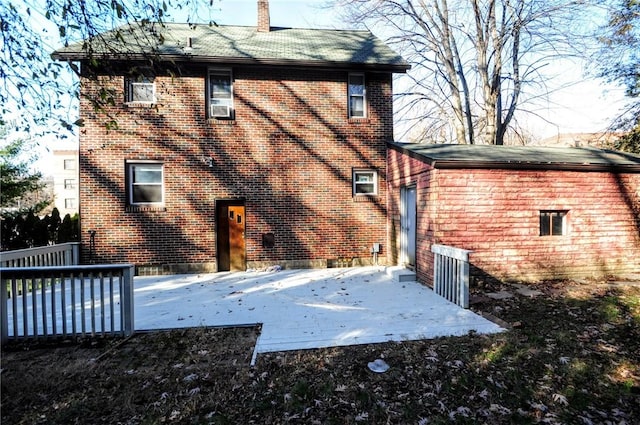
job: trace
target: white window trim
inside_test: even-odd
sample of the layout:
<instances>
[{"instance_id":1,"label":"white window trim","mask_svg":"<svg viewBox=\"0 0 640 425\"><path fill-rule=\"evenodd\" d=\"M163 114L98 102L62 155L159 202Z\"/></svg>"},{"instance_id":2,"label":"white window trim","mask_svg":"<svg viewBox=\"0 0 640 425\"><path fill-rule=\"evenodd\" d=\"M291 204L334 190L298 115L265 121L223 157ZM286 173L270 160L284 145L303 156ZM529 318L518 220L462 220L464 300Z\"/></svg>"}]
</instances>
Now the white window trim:
<instances>
[{"instance_id":1,"label":"white window trim","mask_svg":"<svg viewBox=\"0 0 640 425\"><path fill-rule=\"evenodd\" d=\"M348 115L349 119L367 119L367 97L366 82L366 78L364 73L349 73L347 83L347 91ZM363 101L363 116L354 116L351 107L351 100L352 96L349 89L351 85L351 77L362 77L363 85L363 92L362 96L358 95L356 97L362 97Z\"/></svg>"},{"instance_id":2,"label":"white window trim","mask_svg":"<svg viewBox=\"0 0 640 425\"><path fill-rule=\"evenodd\" d=\"M234 104L234 84L233 73L231 68L208 68L207 79L206 94L207 100L207 117L210 119L233 119L235 111ZM229 111L228 115L224 116L215 116L212 112L212 97L210 79L211 75L221 75L224 74L228 74L230 81L230 93L231 97L228 105L221 105L224 106L229 106Z\"/></svg>"},{"instance_id":3,"label":"white window trim","mask_svg":"<svg viewBox=\"0 0 640 425\"><path fill-rule=\"evenodd\" d=\"M352 190L353 196L377 196L379 192L378 191L378 172L373 169L354 169L352 173ZM373 192L367 193L358 193L356 189L358 184L356 176L360 173L368 173L366 174L373 173L373 182L374 188ZM361 184L369 184L372 182L361 182Z\"/></svg>"},{"instance_id":4,"label":"white window trim","mask_svg":"<svg viewBox=\"0 0 640 425\"><path fill-rule=\"evenodd\" d=\"M150 78L146 78L147 81L137 81L132 78L126 78L126 94L125 105L152 105L157 103L156 88L155 80ZM151 85L152 89L152 100L133 100L133 85Z\"/></svg>"},{"instance_id":5,"label":"white window trim","mask_svg":"<svg viewBox=\"0 0 640 425\"><path fill-rule=\"evenodd\" d=\"M160 161L134 160L126 161L127 183L127 204L131 206L152 206L157 207L165 205L165 193L166 187L165 180L164 163ZM141 165L159 165L160 167L162 181L159 184L162 190L161 191L162 201L158 202L134 202L133 197L133 190L134 186L133 171L134 166L139 166Z\"/></svg>"}]
</instances>

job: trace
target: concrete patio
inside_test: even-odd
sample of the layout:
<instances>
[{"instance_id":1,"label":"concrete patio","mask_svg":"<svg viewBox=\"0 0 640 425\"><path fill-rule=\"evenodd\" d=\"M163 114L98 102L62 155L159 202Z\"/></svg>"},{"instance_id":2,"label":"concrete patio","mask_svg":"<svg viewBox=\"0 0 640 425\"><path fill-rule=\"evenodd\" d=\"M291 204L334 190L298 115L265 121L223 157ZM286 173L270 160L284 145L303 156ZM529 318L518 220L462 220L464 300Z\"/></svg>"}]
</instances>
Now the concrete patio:
<instances>
[{"instance_id":1,"label":"concrete patio","mask_svg":"<svg viewBox=\"0 0 640 425\"><path fill-rule=\"evenodd\" d=\"M257 343L255 354L270 352L393 341L427 339L443 336L464 335L471 331L482 333L495 333L504 330L497 325L436 295L431 289L415 282L398 282L385 273L385 267L362 267L303 270L295 270L142 277L135 277L135 327L137 331L146 330L206 326L218 326L262 324L262 332Z\"/></svg>"}]
</instances>

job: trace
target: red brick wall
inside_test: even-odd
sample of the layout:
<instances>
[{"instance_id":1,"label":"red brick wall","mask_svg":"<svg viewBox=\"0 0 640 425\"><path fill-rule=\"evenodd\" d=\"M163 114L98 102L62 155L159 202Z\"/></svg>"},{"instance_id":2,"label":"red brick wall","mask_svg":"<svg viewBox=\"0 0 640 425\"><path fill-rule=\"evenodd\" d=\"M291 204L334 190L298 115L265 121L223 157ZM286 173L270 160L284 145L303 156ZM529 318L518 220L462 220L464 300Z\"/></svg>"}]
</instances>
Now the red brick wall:
<instances>
[{"instance_id":1,"label":"red brick wall","mask_svg":"<svg viewBox=\"0 0 640 425\"><path fill-rule=\"evenodd\" d=\"M139 265L200 264L213 269L216 259L215 200L244 198L246 207L246 247L248 264L277 263L287 260L322 260L342 258L369 258L373 242L383 242L386 234L386 141L392 139L391 78L390 74L367 74L368 119L347 119L347 72L233 68L235 119L228 121L205 118L205 70L190 77L156 77L158 104L153 107L130 107L123 104L124 78L101 78L103 86L115 92L115 105L97 113L86 98L96 94L99 85L88 80L82 82L81 116L86 121L80 137L80 197L82 241L86 260L88 252L88 230L96 230L96 262L131 262ZM163 210L127 211L125 191L125 160L162 160L165 168L165 206ZM368 199L355 199L352 195L352 168L376 168L379 176L379 196ZM262 248L262 233L275 233L275 248ZM117 122L117 130L107 130L103 124L112 118ZM215 162L211 169L206 162L210 156Z\"/></svg>"},{"instance_id":2,"label":"red brick wall","mask_svg":"<svg viewBox=\"0 0 640 425\"><path fill-rule=\"evenodd\" d=\"M389 150L390 227L399 224L399 194L401 185L417 182L418 225L417 232L417 267L420 281L431 282L433 258L430 252L431 243L437 243L472 250L471 261L477 273L482 272L501 279L531 280L584 276L620 276L640 272L640 175L593 172L510 170L434 169L394 150ZM568 235L564 236L539 236L539 210L567 210Z\"/></svg>"}]
</instances>

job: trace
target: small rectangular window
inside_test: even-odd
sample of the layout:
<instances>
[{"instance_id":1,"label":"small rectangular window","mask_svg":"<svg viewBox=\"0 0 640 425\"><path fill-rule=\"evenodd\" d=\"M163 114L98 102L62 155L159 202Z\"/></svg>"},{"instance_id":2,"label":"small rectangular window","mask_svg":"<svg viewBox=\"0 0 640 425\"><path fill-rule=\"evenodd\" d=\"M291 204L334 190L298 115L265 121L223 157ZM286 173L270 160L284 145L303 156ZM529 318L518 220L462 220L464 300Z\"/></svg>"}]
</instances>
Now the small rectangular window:
<instances>
[{"instance_id":1,"label":"small rectangular window","mask_svg":"<svg viewBox=\"0 0 640 425\"><path fill-rule=\"evenodd\" d=\"M156 102L155 88L155 84L152 78L148 77L141 77L137 78L130 78L126 79L126 103L141 103L150 104Z\"/></svg>"},{"instance_id":2,"label":"small rectangular window","mask_svg":"<svg viewBox=\"0 0 640 425\"><path fill-rule=\"evenodd\" d=\"M566 220L568 211L558 210L544 210L540 212L540 236L559 236L567 234L567 225Z\"/></svg>"},{"instance_id":3,"label":"small rectangular window","mask_svg":"<svg viewBox=\"0 0 640 425\"><path fill-rule=\"evenodd\" d=\"M128 201L129 205L162 205L164 202L164 188L163 163L127 163L128 181Z\"/></svg>"},{"instance_id":4,"label":"small rectangular window","mask_svg":"<svg viewBox=\"0 0 640 425\"><path fill-rule=\"evenodd\" d=\"M73 198L66 198L65 201L65 209L69 209L76 208L76 200Z\"/></svg>"},{"instance_id":5,"label":"small rectangular window","mask_svg":"<svg viewBox=\"0 0 640 425\"><path fill-rule=\"evenodd\" d=\"M76 161L73 159L65 159L64 162L64 170L75 170L76 168Z\"/></svg>"},{"instance_id":6,"label":"small rectangular window","mask_svg":"<svg viewBox=\"0 0 640 425\"><path fill-rule=\"evenodd\" d=\"M377 179L377 172L374 170L353 170L353 193L355 196L366 195L377 195L378 191Z\"/></svg>"},{"instance_id":7,"label":"small rectangular window","mask_svg":"<svg viewBox=\"0 0 640 425\"><path fill-rule=\"evenodd\" d=\"M348 98L349 118L362 118L366 117L366 96L365 79L364 74L349 74L348 81Z\"/></svg>"},{"instance_id":8,"label":"small rectangular window","mask_svg":"<svg viewBox=\"0 0 640 425\"><path fill-rule=\"evenodd\" d=\"M64 182L64 188L67 189L75 189L76 185L75 183L75 179L65 179Z\"/></svg>"},{"instance_id":9,"label":"small rectangular window","mask_svg":"<svg viewBox=\"0 0 640 425\"><path fill-rule=\"evenodd\" d=\"M208 113L210 118L231 118L233 111L233 97L232 76L230 70L219 70L214 69L209 70L208 83L208 105L209 109Z\"/></svg>"}]
</instances>

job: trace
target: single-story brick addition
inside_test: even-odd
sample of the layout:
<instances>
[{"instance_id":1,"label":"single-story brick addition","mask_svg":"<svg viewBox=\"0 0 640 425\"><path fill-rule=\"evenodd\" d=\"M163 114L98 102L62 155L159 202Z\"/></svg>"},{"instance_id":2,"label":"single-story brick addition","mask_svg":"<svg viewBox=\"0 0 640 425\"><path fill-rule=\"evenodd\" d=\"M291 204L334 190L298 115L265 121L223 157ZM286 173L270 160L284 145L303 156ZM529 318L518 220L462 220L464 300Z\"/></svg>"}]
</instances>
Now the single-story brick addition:
<instances>
[{"instance_id":1,"label":"single-story brick addition","mask_svg":"<svg viewBox=\"0 0 640 425\"><path fill-rule=\"evenodd\" d=\"M640 271L640 156L611 151L583 148L524 147L476 145L434 145L389 143L387 159L389 204L388 217L391 261L415 266L419 281L430 283L433 277L433 255L430 248L432 244L443 244L472 251L470 258L472 276L491 276L496 278L531 281L550 278L618 276L637 275Z\"/></svg>"}]
</instances>

